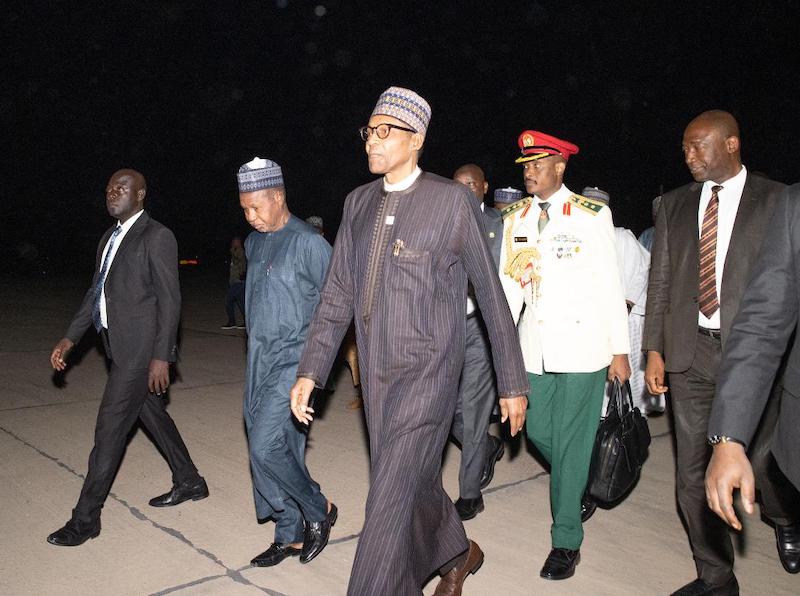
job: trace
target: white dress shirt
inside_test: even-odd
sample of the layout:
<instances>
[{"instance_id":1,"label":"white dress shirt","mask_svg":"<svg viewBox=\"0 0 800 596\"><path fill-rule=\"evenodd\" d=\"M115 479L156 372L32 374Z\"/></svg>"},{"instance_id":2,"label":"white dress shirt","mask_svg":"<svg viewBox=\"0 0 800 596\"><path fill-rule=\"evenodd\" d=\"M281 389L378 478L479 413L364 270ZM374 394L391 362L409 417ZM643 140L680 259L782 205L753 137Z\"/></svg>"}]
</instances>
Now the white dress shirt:
<instances>
[{"instance_id":1,"label":"white dress shirt","mask_svg":"<svg viewBox=\"0 0 800 596\"><path fill-rule=\"evenodd\" d=\"M125 236L144 211L140 210L139 212L132 216L123 223L118 222L118 226L122 229L115 239L114 245L111 252L103 281L103 287L101 291L100 302L100 316L102 327L108 329L108 323L105 291L104 284L113 262L115 256ZM101 268L108 252L110 237L104 248L100 263L101 263Z\"/></svg>"},{"instance_id":2,"label":"white dress shirt","mask_svg":"<svg viewBox=\"0 0 800 596\"><path fill-rule=\"evenodd\" d=\"M721 304L721 292L723 271L735 221L747 175L747 170L743 165L741 170L734 176L721 184L710 180L704 183L701 193L698 214L698 234L702 235L702 228L705 212L712 195L712 187L718 185L724 187L718 194L719 203L718 208L718 219L715 266L716 286L718 300ZM698 320L699 326L712 329L719 329L721 325L720 320L720 314L719 309L709 318L699 311Z\"/></svg>"}]
</instances>

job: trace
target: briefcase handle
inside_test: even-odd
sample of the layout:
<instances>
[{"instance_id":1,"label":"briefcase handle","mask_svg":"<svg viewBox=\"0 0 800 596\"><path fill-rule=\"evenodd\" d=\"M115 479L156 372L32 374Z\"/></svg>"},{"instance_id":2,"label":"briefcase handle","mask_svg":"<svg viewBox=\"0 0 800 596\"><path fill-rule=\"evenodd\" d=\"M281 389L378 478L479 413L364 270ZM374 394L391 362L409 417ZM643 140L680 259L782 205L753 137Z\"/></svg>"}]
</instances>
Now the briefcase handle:
<instances>
[{"instance_id":1,"label":"briefcase handle","mask_svg":"<svg viewBox=\"0 0 800 596\"><path fill-rule=\"evenodd\" d=\"M624 419L625 415L634 409L631 386L628 381L621 383L615 378L612 385L612 391L607 408L606 417L614 413L621 419Z\"/></svg>"}]
</instances>

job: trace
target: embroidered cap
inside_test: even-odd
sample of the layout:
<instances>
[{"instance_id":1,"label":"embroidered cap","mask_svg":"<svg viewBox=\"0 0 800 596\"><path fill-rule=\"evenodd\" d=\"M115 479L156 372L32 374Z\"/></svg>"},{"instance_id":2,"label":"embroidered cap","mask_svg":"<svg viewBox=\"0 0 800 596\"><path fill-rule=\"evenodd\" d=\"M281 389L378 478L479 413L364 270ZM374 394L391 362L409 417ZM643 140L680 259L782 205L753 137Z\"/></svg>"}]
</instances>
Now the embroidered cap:
<instances>
[{"instance_id":1,"label":"embroidered cap","mask_svg":"<svg viewBox=\"0 0 800 596\"><path fill-rule=\"evenodd\" d=\"M381 94L371 115L384 115L391 116L400 120L407 124L417 132L425 135L432 115L431 108L426 100L412 90L396 86L392 86Z\"/></svg>"},{"instance_id":2,"label":"embroidered cap","mask_svg":"<svg viewBox=\"0 0 800 596\"><path fill-rule=\"evenodd\" d=\"M523 194L521 190L511 187L494 190L494 203L509 204L514 203L522 198Z\"/></svg>"},{"instance_id":3,"label":"embroidered cap","mask_svg":"<svg viewBox=\"0 0 800 596\"><path fill-rule=\"evenodd\" d=\"M268 159L264 159L257 157L241 166L238 171L237 178L240 194L269 188L284 187L284 182L281 167L276 163Z\"/></svg>"},{"instance_id":4,"label":"embroidered cap","mask_svg":"<svg viewBox=\"0 0 800 596\"><path fill-rule=\"evenodd\" d=\"M603 190L596 187L585 187L581 193L584 197L593 199L602 202L608 206L610 202L610 197L609 193Z\"/></svg>"},{"instance_id":5,"label":"embroidered cap","mask_svg":"<svg viewBox=\"0 0 800 596\"><path fill-rule=\"evenodd\" d=\"M306 218L305 222L312 226L313 226L321 230L324 228L324 223L322 217L317 215L313 215Z\"/></svg>"}]
</instances>

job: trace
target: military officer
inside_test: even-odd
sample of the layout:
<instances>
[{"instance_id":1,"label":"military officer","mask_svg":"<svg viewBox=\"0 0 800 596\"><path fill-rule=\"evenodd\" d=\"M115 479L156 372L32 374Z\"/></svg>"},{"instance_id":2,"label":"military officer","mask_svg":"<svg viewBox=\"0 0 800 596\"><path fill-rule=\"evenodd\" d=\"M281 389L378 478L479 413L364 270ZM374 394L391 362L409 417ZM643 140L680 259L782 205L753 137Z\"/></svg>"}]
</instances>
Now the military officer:
<instances>
[{"instance_id":1,"label":"military officer","mask_svg":"<svg viewBox=\"0 0 800 596\"><path fill-rule=\"evenodd\" d=\"M539 575L554 581L571 577L579 560L582 539L581 498L586 486L593 444L598 425L606 378L624 381L629 377L627 311L618 271L613 224L609 208L601 202L572 193L562 182L568 159L579 151L576 145L536 131L526 130L518 137L525 188L530 195L503 210L504 228L501 255L501 279L519 334L531 391L526 421L527 435L551 465L552 549Z\"/></svg>"}]
</instances>

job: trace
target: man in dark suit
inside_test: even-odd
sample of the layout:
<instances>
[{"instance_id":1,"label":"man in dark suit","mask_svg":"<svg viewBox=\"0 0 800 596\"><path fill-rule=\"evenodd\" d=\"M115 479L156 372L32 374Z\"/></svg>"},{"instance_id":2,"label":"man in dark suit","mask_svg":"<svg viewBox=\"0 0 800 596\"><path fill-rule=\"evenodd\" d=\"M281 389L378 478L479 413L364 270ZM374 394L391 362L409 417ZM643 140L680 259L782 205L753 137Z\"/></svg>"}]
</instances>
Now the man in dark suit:
<instances>
[{"instance_id":1,"label":"man in dark suit","mask_svg":"<svg viewBox=\"0 0 800 596\"><path fill-rule=\"evenodd\" d=\"M110 364L110 373L99 409L95 430L95 444L89 459L87 473L79 499L67 524L49 536L47 542L60 546L76 546L100 534L100 514L125 448L128 433L139 418L171 465L174 486L168 493L150 500L150 505L157 507L176 505L189 499L198 500L208 496L208 488L194 465L173 421L166 411L163 396L169 385L169 364L176 359L176 341L181 302L177 265L177 244L172 232L143 211L147 183L139 172L123 168L112 175L106 189L106 205L109 213L118 222L105 233L98 246L93 281L64 338L57 343L50 356L53 369L65 370L68 353L92 324L100 335Z\"/></svg>"},{"instance_id":2,"label":"man in dark suit","mask_svg":"<svg viewBox=\"0 0 800 596\"><path fill-rule=\"evenodd\" d=\"M741 162L738 124L729 113L716 110L700 114L687 127L682 138L685 161L695 182L665 194L657 218L650 272L643 347L648 353L645 377L649 391L655 395L666 392L665 371L670 375L671 400L677 449L677 496L692 546L698 577L674 594L738 594L738 584L733 573L733 550L726 526L707 508L704 487L704 471L710 456L707 429L722 351L729 336L732 322L763 240L768 233L768 224L783 185L749 174ZM767 515L785 518L779 499L767 491L763 496Z\"/></svg>"},{"instance_id":3,"label":"man in dark suit","mask_svg":"<svg viewBox=\"0 0 800 596\"><path fill-rule=\"evenodd\" d=\"M485 508L480 490L488 486L493 477L495 464L504 454L503 441L487 432L492 412L497 400L497 395L490 346L481 314L471 290L467 300L466 342L464 363L459 384L459 394L451 434L461 446L461 459L459 475L459 499L454 503L461 520L472 519ZM485 205L484 198L489 186L483 170L475 164L465 164L456 170L453 179L469 188L480 204L485 235L497 272L499 268L503 222L499 211Z\"/></svg>"},{"instance_id":4,"label":"man in dark suit","mask_svg":"<svg viewBox=\"0 0 800 596\"><path fill-rule=\"evenodd\" d=\"M777 206L751 280L743 296L739 312L734 320L720 369L719 378L708 428L709 442L714 445L712 458L706 474L706 492L710 508L735 529L742 529L732 506L732 488L740 488L745 510L751 514L754 509L756 479L746 451L766 407L765 418L771 415L769 390L793 333L794 343L786 361L782 382L781 406L770 447L783 473L800 491L800 434L796 431L800 423L800 337L795 333L800 309L798 290L800 286L800 184L786 190ZM775 525L782 565L790 573L800 573L800 524L788 526ZM800 498L795 490L790 500L796 507Z\"/></svg>"}]
</instances>

